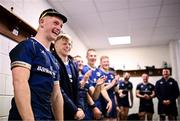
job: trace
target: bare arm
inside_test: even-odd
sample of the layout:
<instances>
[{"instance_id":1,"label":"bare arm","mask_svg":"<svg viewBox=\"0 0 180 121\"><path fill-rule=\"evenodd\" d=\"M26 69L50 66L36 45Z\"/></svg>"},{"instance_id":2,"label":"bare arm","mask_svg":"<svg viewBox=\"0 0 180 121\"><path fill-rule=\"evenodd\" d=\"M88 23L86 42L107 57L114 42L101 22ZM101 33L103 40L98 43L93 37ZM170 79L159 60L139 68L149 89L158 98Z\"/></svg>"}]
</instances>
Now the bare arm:
<instances>
[{"instance_id":1,"label":"bare arm","mask_svg":"<svg viewBox=\"0 0 180 121\"><path fill-rule=\"evenodd\" d=\"M105 89L108 90L114 86L116 84L120 77L119 75L116 75L114 79L113 78L112 82L105 86Z\"/></svg>"},{"instance_id":2,"label":"bare arm","mask_svg":"<svg viewBox=\"0 0 180 121\"><path fill-rule=\"evenodd\" d=\"M83 78L80 82L80 87L83 88L88 80L90 75L91 75L92 71L93 70L88 70L90 71L87 71L83 77Z\"/></svg>"},{"instance_id":3,"label":"bare arm","mask_svg":"<svg viewBox=\"0 0 180 121\"><path fill-rule=\"evenodd\" d=\"M92 96L94 100L97 100L101 92L102 88L104 88L104 81L107 79L105 77L101 77L96 81L96 85L94 90Z\"/></svg>"},{"instance_id":4,"label":"bare arm","mask_svg":"<svg viewBox=\"0 0 180 121\"><path fill-rule=\"evenodd\" d=\"M13 82L14 90L14 94L16 105L22 119L23 120L28 120L33 121L34 119L35 121L34 116L31 105L31 97L30 90L29 86L28 81L30 74L30 70L26 68L22 67L16 67L12 69Z\"/></svg>"},{"instance_id":5,"label":"bare arm","mask_svg":"<svg viewBox=\"0 0 180 121\"><path fill-rule=\"evenodd\" d=\"M132 108L133 106L133 92L134 91L130 90L130 97L131 103L130 107Z\"/></svg>"},{"instance_id":6,"label":"bare arm","mask_svg":"<svg viewBox=\"0 0 180 121\"><path fill-rule=\"evenodd\" d=\"M60 121L64 120L63 113L64 112L63 109L64 102L61 91L60 92L60 88L59 84L55 84L53 88L52 101L52 106L55 119L56 120Z\"/></svg>"},{"instance_id":7,"label":"bare arm","mask_svg":"<svg viewBox=\"0 0 180 121\"><path fill-rule=\"evenodd\" d=\"M152 95L151 93L150 98L154 98L155 96L155 91L152 91Z\"/></svg>"},{"instance_id":8,"label":"bare arm","mask_svg":"<svg viewBox=\"0 0 180 121\"><path fill-rule=\"evenodd\" d=\"M102 113L96 106L93 100L89 94L90 93L87 93L87 97L88 103L90 106L95 105L90 109L92 110L94 119L100 119L102 114Z\"/></svg>"},{"instance_id":9,"label":"bare arm","mask_svg":"<svg viewBox=\"0 0 180 121\"><path fill-rule=\"evenodd\" d=\"M141 95L139 90L136 90L136 97L140 98L144 98L144 95Z\"/></svg>"},{"instance_id":10,"label":"bare arm","mask_svg":"<svg viewBox=\"0 0 180 121\"><path fill-rule=\"evenodd\" d=\"M110 112L112 108L112 102L108 94L106 89L104 87L101 91L101 93L105 100L108 102L106 108L108 113L109 112Z\"/></svg>"},{"instance_id":11,"label":"bare arm","mask_svg":"<svg viewBox=\"0 0 180 121\"><path fill-rule=\"evenodd\" d=\"M116 80L114 78L111 83L108 83L105 87L106 90L108 90L113 87L116 83Z\"/></svg>"}]
</instances>

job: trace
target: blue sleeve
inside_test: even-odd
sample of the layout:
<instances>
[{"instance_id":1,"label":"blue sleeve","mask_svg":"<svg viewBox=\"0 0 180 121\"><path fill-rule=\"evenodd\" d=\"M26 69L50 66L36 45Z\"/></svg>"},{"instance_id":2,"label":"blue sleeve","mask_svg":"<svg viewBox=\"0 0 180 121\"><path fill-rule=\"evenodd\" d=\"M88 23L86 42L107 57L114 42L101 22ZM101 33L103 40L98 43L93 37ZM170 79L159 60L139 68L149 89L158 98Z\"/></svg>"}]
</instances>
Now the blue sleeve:
<instances>
[{"instance_id":1,"label":"blue sleeve","mask_svg":"<svg viewBox=\"0 0 180 121\"><path fill-rule=\"evenodd\" d=\"M155 85L155 93L159 101L162 102L163 100L162 96L160 94L160 88L159 87L160 85L158 80Z\"/></svg>"},{"instance_id":2,"label":"blue sleeve","mask_svg":"<svg viewBox=\"0 0 180 121\"><path fill-rule=\"evenodd\" d=\"M174 82L173 80L174 86L173 90L174 88L171 99L169 100L174 101L179 97L180 93L178 85L178 84L173 78Z\"/></svg>"},{"instance_id":3,"label":"blue sleeve","mask_svg":"<svg viewBox=\"0 0 180 121\"><path fill-rule=\"evenodd\" d=\"M122 89L121 85L122 81L120 81L119 84L119 89Z\"/></svg>"},{"instance_id":4,"label":"blue sleeve","mask_svg":"<svg viewBox=\"0 0 180 121\"><path fill-rule=\"evenodd\" d=\"M33 46L33 42L31 41L26 40L24 41L23 41L16 46L16 47L11 50L9 54L11 61L11 70L14 67L20 66L23 67L30 69L31 69L32 60L35 55L35 52Z\"/></svg>"},{"instance_id":5,"label":"blue sleeve","mask_svg":"<svg viewBox=\"0 0 180 121\"><path fill-rule=\"evenodd\" d=\"M136 88L136 90L140 90L140 85L142 84L138 84Z\"/></svg>"},{"instance_id":6,"label":"blue sleeve","mask_svg":"<svg viewBox=\"0 0 180 121\"><path fill-rule=\"evenodd\" d=\"M130 86L130 90L134 89L133 88L133 85L130 81L131 88Z\"/></svg>"}]
</instances>

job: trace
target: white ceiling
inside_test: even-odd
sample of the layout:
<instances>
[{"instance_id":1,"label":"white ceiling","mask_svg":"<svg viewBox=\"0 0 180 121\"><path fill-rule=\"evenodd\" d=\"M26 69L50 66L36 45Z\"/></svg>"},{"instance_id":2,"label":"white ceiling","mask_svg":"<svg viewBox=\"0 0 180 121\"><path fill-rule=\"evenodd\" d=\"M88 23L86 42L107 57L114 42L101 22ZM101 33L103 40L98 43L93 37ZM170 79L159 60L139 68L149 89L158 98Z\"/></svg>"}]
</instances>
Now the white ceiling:
<instances>
[{"instance_id":1,"label":"white ceiling","mask_svg":"<svg viewBox=\"0 0 180 121\"><path fill-rule=\"evenodd\" d=\"M68 24L88 48L103 49L113 48L130 47L150 46L157 45L162 45L167 44L171 40L180 40L180 0L48 0L49 3L56 9L67 16L68 20ZM132 44L128 45L121 45L111 46L108 42L108 37L127 36L130 35L132 40Z\"/></svg>"}]
</instances>

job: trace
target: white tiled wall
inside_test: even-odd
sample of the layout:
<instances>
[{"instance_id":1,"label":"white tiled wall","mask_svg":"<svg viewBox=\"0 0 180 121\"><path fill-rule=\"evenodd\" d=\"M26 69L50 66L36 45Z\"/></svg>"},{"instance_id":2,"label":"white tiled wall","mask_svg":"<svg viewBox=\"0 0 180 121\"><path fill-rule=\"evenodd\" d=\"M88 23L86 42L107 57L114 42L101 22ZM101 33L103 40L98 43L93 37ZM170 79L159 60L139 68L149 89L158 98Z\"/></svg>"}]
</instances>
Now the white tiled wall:
<instances>
[{"instance_id":1,"label":"white tiled wall","mask_svg":"<svg viewBox=\"0 0 180 121\"><path fill-rule=\"evenodd\" d=\"M13 95L12 77L11 74L10 65L9 52L17 43L1 35L0 36L0 121L8 120L7 119L7 118L11 102L10 104L10 102Z\"/></svg>"}]
</instances>

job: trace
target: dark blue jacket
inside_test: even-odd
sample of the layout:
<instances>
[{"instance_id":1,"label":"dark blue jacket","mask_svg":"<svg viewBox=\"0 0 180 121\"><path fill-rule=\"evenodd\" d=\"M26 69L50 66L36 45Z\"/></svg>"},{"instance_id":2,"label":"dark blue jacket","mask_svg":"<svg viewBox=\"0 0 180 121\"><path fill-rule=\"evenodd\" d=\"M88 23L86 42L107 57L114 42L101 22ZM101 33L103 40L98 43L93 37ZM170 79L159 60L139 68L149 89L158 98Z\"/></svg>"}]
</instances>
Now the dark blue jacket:
<instances>
[{"instance_id":1,"label":"dark blue jacket","mask_svg":"<svg viewBox=\"0 0 180 121\"><path fill-rule=\"evenodd\" d=\"M60 72L60 85L62 90L62 94L64 99L64 119L67 120L72 120L74 119L74 115L75 115L78 109L76 108L80 107L81 109L81 107L80 103L78 99L79 99L78 92L79 83L78 78L78 71L76 67L76 66L72 60L73 59L69 57L68 60L69 58L69 63L72 74L72 78L73 82L71 84L70 79L70 77L69 79L68 73L66 69L65 65L61 59L57 54L56 52L53 52L54 56L55 56L59 63L60 69L59 74Z\"/></svg>"},{"instance_id":2,"label":"dark blue jacket","mask_svg":"<svg viewBox=\"0 0 180 121\"><path fill-rule=\"evenodd\" d=\"M178 97L180 93L179 94L179 89L178 84L173 78L169 78L167 81L163 78L162 78L156 82L155 89L156 95L159 101L158 104L158 114L171 114L175 116L179 115L177 113L176 99L178 98ZM163 105L163 100L170 100L170 102L171 102L169 106L167 106Z\"/></svg>"}]
</instances>

